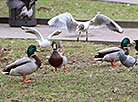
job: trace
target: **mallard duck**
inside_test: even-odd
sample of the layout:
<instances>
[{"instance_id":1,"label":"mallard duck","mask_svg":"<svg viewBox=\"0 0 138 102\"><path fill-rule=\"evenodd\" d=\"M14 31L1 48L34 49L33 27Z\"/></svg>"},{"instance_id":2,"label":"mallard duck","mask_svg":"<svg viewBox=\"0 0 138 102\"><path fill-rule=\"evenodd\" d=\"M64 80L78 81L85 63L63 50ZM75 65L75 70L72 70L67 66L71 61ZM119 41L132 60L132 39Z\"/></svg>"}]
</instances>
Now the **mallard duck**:
<instances>
[{"instance_id":1,"label":"mallard duck","mask_svg":"<svg viewBox=\"0 0 138 102\"><path fill-rule=\"evenodd\" d=\"M132 44L128 38L124 38L121 43L121 48L119 47L112 47L106 48L102 50L98 51L98 56L97 54L94 58L95 61L103 61L112 62L110 63L114 66L116 66L116 65L115 61L119 61L119 56L117 56L118 52L120 51L124 51L124 52L127 56L129 53L128 46L127 48L128 44Z\"/></svg>"},{"instance_id":2,"label":"mallard duck","mask_svg":"<svg viewBox=\"0 0 138 102\"><path fill-rule=\"evenodd\" d=\"M33 9L32 8L35 3L37 0L29 0L27 1L23 0L8 0L7 5L9 8L15 8L20 10L21 11L19 15L17 16L20 17L23 19L27 17L28 18L30 18L33 14Z\"/></svg>"},{"instance_id":3,"label":"mallard duck","mask_svg":"<svg viewBox=\"0 0 138 102\"><path fill-rule=\"evenodd\" d=\"M55 70L54 71L56 72L58 67L59 69L60 67L64 66L64 71L67 72L66 70L66 66L65 66L67 62L67 58L66 57L61 54L63 53L58 52L58 46L55 40L54 42L53 40L52 45L53 50L49 59L48 60L49 64L53 66L54 68L55 66Z\"/></svg>"},{"instance_id":4,"label":"mallard duck","mask_svg":"<svg viewBox=\"0 0 138 102\"><path fill-rule=\"evenodd\" d=\"M124 52L120 51L121 52L118 52L120 62L126 67L130 68L131 66L133 71L134 67L134 66L138 64L138 63L137 59L136 59L131 56L125 55ZM130 70L131 69L127 70L130 71Z\"/></svg>"},{"instance_id":5,"label":"mallard duck","mask_svg":"<svg viewBox=\"0 0 138 102\"><path fill-rule=\"evenodd\" d=\"M50 38L54 36L58 35L62 32L60 30L56 30L52 33L45 39L44 38L42 35L37 29L28 27L22 27L24 26L21 27L25 32L26 33L34 34L37 38L37 42L38 42L40 47L46 47L50 45Z\"/></svg>"},{"instance_id":6,"label":"mallard duck","mask_svg":"<svg viewBox=\"0 0 138 102\"><path fill-rule=\"evenodd\" d=\"M135 44L135 50L138 51L138 40L134 40ZM138 54L137 52L136 54Z\"/></svg>"},{"instance_id":7,"label":"mallard duck","mask_svg":"<svg viewBox=\"0 0 138 102\"><path fill-rule=\"evenodd\" d=\"M23 81L26 82L31 82L31 80L26 80L26 77L25 76L34 72L38 70L38 69L41 65L41 61L34 53L36 50L36 46L34 45L30 45L28 48L27 53L28 57L24 57L20 59L19 59L12 63L6 66L6 69L3 70L3 74L15 76L23 76Z\"/></svg>"},{"instance_id":8,"label":"mallard duck","mask_svg":"<svg viewBox=\"0 0 138 102\"><path fill-rule=\"evenodd\" d=\"M113 31L115 31L119 33L123 33L124 30L116 23L113 20L106 16L101 14L97 14L94 18L88 21L84 22L80 22L75 20L70 13L66 12L67 13L59 14L59 15L54 17L48 21L49 26L63 28L67 29L70 32L68 33L74 34L75 32L79 32L79 34L77 38L78 41L79 39L79 35L80 37L81 32L86 32L86 42L88 39L88 29L93 28L98 28L105 27L105 26L109 29Z\"/></svg>"}]
</instances>

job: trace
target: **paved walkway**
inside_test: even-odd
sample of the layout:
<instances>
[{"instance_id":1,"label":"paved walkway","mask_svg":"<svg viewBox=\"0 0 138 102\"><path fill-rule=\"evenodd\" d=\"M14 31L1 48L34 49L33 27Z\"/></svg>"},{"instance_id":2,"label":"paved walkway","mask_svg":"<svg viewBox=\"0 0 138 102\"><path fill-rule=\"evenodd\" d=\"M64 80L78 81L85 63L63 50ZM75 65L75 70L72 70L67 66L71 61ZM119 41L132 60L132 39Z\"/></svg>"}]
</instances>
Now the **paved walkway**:
<instances>
[{"instance_id":1,"label":"paved walkway","mask_svg":"<svg viewBox=\"0 0 138 102\"><path fill-rule=\"evenodd\" d=\"M102 1L106 1L117 2L122 3L133 4L137 4L138 6L138 0L99 0Z\"/></svg>"},{"instance_id":2,"label":"paved walkway","mask_svg":"<svg viewBox=\"0 0 138 102\"><path fill-rule=\"evenodd\" d=\"M138 29L126 28L124 29L124 33L122 34L120 34L116 32L111 31L106 28L102 28L98 29L93 29L89 30L89 41L98 41L115 42L119 42L125 37L129 37L131 40L138 39ZM25 34L25 32L18 27L19 28L15 27L9 27L9 25L7 24L0 24L0 38L19 38L28 39L37 38L34 35L30 34ZM45 38L55 30L57 29L55 28L51 28L46 25L38 25L35 27L33 27L39 30ZM59 35L53 38L53 39L66 40L76 40L76 35L70 35L67 31L62 29L63 33ZM81 38L79 39L81 40L85 40L85 34L82 34Z\"/></svg>"}]
</instances>

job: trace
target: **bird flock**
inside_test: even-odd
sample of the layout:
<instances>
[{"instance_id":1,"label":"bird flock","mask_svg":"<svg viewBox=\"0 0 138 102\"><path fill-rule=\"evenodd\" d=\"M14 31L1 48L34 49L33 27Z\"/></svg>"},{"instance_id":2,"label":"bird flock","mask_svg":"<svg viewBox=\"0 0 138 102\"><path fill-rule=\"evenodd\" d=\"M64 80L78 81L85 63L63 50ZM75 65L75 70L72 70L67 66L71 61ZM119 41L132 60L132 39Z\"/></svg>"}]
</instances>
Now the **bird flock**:
<instances>
[{"instance_id":1,"label":"bird flock","mask_svg":"<svg viewBox=\"0 0 138 102\"><path fill-rule=\"evenodd\" d=\"M84 22L80 22L74 19L71 13L66 12L61 14L60 14L52 18L47 22L50 27L54 27L66 29L71 34L78 34L77 39L75 40L79 41L79 37L82 32L86 33L86 41L88 41L88 30L94 28L92 29L96 28L107 27L109 30L114 31L120 33L120 34L124 32L124 30L114 21L108 17L104 15L98 13L95 17L88 21ZM52 33L46 38L44 38L40 32L36 29L35 28L27 27L22 26L21 29L27 34L32 34L36 36L39 46L44 48L50 46L51 44L52 49L53 49L50 56L47 56L49 64L55 68L54 72L56 72L58 68L62 68L60 67L64 66L64 72L67 72L66 67L66 65L68 61L66 56L64 56L63 48L61 47L60 42L52 41L52 45L50 40L53 36L57 36L63 32L60 30L56 30ZM12 63L6 66L2 73L8 75L18 76L22 76L24 82L31 82L31 80L26 80L26 75L30 74L38 70L42 64L41 59L34 53L38 50L37 49L35 45L30 45L27 50L27 56L19 59ZM132 67L132 71L134 68L134 66L138 64L138 63L137 59L136 59L131 56L129 56L129 50L128 45L132 44L129 39L130 38L124 38L121 43L120 45L122 46L118 47L111 47L100 50L97 52L98 54L94 56L94 60L97 61L105 61L110 62L112 66L116 66L116 61L120 61L123 65L129 68ZM6 5L10 8L20 9L20 12L18 16L19 17L23 18L21 19L29 18L31 17L33 13L33 9L32 8L36 1L37 0L31 0L27 3L23 0L8 0ZM138 52L138 40L133 40L136 44L135 48ZM0 55L0 60L1 58L1 53Z\"/></svg>"}]
</instances>

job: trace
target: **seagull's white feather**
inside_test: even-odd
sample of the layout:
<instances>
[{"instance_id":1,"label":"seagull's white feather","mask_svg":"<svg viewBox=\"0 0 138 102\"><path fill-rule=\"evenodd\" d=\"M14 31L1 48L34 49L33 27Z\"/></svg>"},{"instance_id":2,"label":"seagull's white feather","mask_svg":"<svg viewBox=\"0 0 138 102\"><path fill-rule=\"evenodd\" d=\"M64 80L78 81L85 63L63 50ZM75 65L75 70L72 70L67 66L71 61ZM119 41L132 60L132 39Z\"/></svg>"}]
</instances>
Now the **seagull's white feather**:
<instances>
[{"instance_id":1,"label":"seagull's white feather","mask_svg":"<svg viewBox=\"0 0 138 102\"><path fill-rule=\"evenodd\" d=\"M37 38L38 40L43 41L44 39L40 32L36 29L34 28L26 27L22 26L21 28L27 33L34 34Z\"/></svg>"},{"instance_id":2,"label":"seagull's white feather","mask_svg":"<svg viewBox=\"0 0 138 102\"><path fill-rule=\"evenodd\" d=\"M97 28L106 27L111 30L114 31L118 31L116 32L122 33L123 31L123 29L116 23L111 19L108 17L101 14L97 14L92 20L85 22L79 22L74 19L70 13L66 12L67 13L59 14L59 15L54 17L50 20L48 22L49 26L63 28L69 29L67 30L71 33L75 33L76 32L78 28L77 27L81 24L85 25L84 26L84 29L81 31L86 31L91 28Z\"/></svg>"},{"instance_id":3,"label":"seagull's white feather","mask_svg":"<svg viewBox=\"0 0 138 102\"><path fill-rule=\"evenodd\" d=\"M123 29L116 23L111 19L110 18L100 14L98 14L91 20L84 22L79 22L74 19L70 13L66 12L67 13L59 14L59 15L54 17L50 20L48 22L49 26L54 27L63 28L67 29L69 33L74 34L77 32L79 32L79 34L77 38L78 41L79 39L79 35L80 37L81 32L86 32L86 42L88 39L88 30L91 28L97 28L106 27L110 30L115 31L119 33L123 33Z\"/></svg>"},{"instance_id":4,"label":"seagull's white feather","mask_svg":"<svg viewBox=\"0 0 138 102\"><path fill-rule=\"evenodd\" d=\"M66 12L67 13L59 14L59 15L54 17L50 20L48 22L49 26L63 28L67 29L70 33L74 33L76 31L78 24L79 23L75 20L74 19L71 14Z\"/></svg>"},{"instance_id":5,"label":"seagull's white feather","mask_svg":"<svg viewBox=\"0 0 138 102\"><path fill-rule=\"evenodd\" d=\"M50 45L50 38L54 36L58 35L62 32L60 30L56 30L52 33L45 39L44 38L42 35L37 29L28 27L22 27L24 26L20 27L27 33L34 34L37 38L37 42L39 43L40 47L46 47Z\"/></svg>"},{"instance_id":6,"label":"seagull's white feather","mask_svg":"<svg viewBox=\"0 0 138 102\"><path fill-rule=\"evenodd\" d=\"M111 19L108 17L101 14L97 14L91 21L90 26L91 24L92 28L98 28L105 27L105 26L109 29L113 31L118 31L116 32L122 33L123 31L123 29L116 23Z\"/></svg>"},{"instance_id":7,"label":"seagull's white feather","mask_svg":"<svg viewBox=\"0 0 138 102\"><path fill-rule=\"evenodd\" d=\"M19 16L24 17L26 16L31 17L33 14L33 9L32 8L28 10L27 11L27 7L25 6L24 6L21 11L19 15Z\"/></svg>"}]
</instances>

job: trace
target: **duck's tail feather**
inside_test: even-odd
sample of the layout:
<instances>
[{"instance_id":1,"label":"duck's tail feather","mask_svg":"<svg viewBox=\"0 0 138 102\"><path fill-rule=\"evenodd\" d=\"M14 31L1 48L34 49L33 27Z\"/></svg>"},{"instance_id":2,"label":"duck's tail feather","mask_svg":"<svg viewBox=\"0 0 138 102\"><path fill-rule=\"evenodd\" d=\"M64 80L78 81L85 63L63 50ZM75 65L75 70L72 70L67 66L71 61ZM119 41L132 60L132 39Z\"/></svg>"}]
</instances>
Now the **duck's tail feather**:
<instances>
[{"instance_id":1,"label":"duck's tail feather","mask_svg":"<svg viewBox=\"0 0 138 102\"><path fill-rule=\"evenodd\" d=\"M94 58L94 61L102 61L103 58Z\"/></svg>"},{"instance_id":2,"label":"duck's tail feather","mask_svg":"<svg viewBox=\"0 0 138 102\"><path fill-rule=\"evenodd\" d=\"M9 72L1 72L2 74L9 75Z\"/></svg>"}]
</instances>

